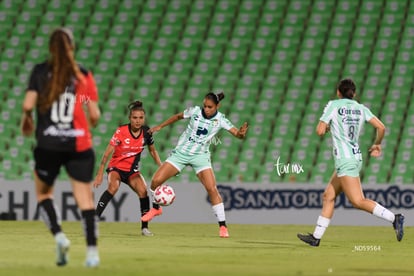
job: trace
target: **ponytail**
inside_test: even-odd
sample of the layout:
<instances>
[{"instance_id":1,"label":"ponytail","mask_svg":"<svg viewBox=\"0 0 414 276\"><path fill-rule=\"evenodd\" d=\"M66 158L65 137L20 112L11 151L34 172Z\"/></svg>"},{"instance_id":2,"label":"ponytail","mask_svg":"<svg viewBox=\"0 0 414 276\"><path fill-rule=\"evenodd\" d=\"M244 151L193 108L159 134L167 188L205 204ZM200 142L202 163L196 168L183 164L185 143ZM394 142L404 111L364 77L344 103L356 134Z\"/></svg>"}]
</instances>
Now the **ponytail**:
<instances>
[{"instance_id":1,"label":"ponytail","mask_svg":"<svg viewBox=\"0 0 414 276\"><path fill-rule=\"evenodd\" d=\"M348 78L346 79L344 79L339 82L337 89L343 97L349 99L353 99L355 95L356 91L356 86L353 80Z\"/></svg>"},{"instance_id":2,"label":"ponytail","mask_svg":"<svg viewBox=\"0 0 414 276\"><path fill-rule=\"evenodd\" d=\"M205 97L205 99L208 99L213 101L216 105L223 99L224 99L225 96L223 92L216 94L212 92L208 93Z\"/></svg>"},{"instance_id":3,"label":"ponytail","mask_svg":"<svg viewBox=\"0 0 414 276\"><path fill-rule=\"evenodd\" d=\"M84 83L84 77L80 70L80 69L74 58L74 39L71 30L67 28L58 28L52 32L49 42L49 47L50 57L48 64L51 69L51 76L46 85L46 93L39 98L39 108L40 112L46 112L65 90L67 86L72 84L75 78L77 80L81 83Z\"/></svg>"}]
</instances>

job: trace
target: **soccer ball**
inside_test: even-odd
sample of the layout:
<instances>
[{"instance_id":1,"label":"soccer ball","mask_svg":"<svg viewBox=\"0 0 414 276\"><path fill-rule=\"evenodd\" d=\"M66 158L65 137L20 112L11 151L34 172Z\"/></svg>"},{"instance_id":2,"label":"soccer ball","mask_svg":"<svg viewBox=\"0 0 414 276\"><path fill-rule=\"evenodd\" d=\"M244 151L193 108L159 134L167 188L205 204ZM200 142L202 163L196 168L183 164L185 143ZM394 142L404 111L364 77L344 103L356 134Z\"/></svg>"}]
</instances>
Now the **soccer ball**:
<instances>
[{"instance_id":1,"label":"soccer ball","mask_svg":"<svg viewBox=\"0 0 414 276\"><path fill-rule=\"evenodd\" d=\"M162 185L158 187L157 187L154 192L154 202L159 205L163 206L167 206L172 204L176 196L174 191L172 187L167 185Z\"/></svg>"}]
</instances>

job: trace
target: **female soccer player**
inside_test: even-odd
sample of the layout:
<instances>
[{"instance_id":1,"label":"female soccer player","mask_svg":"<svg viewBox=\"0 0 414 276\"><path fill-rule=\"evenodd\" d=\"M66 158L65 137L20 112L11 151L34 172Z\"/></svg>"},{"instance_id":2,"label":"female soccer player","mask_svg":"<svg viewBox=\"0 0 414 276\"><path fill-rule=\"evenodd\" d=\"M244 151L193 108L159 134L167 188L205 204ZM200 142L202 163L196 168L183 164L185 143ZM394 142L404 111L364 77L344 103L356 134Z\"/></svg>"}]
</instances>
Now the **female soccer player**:
<instances>
[{"instance_id":1,"label":"female soccer player","mask_svg":"<svg viewBox=\"0 0 414 276\"><path fill-rule=\"evenodd\" d=\"M208 93L205 97L203 103L203 109L197 106L188 108L182 112L174 115L159 125L154 127L149 130L151 134L158 131L164 127L185 118L189 120L187 128L181 135L177 145L170 156L155 173L152 179L151 186L152 194L156 188L181 171L185 166L189 165L193 167L200 181L204 186L209 196L212 206L213 211L217 218L220 227L219 236L225 238L229 237L228 231L225 220L225 214L223 202L216 186L216 182L210 159L209 145L213 137L223 128L239 139L243 139L245 137L248 127L246 122L238 129L221 113L218 110L220 101L225 97L223 93L218 94ZM153 202L153 207L147 214L142 217L142 221L150 221L154 216L162 215L162 208Z\"/></svg>"},{"instance_id":2,"label":"female soccer player","mask_svg":"<svg viewBox=\"0 0 414 276\"><path fill-rule=\"evenodd\" d=\"M130 186L133 191L137 194L140 200L141 216L147 213L150 208L150 203L147 191L147 186L144 178L140 172L140 168L139 164L144 147L147 146L152 157L157 165L161 167L161 162L157 151L155 147L152 135L148 133L149 127L145 125L145 113L143 105L140 101L135 101L128 106L129 110L129 123L118 127L111 139L104 153L93 185L97 187L101 185L105 166L109 157L111 157L107 170L108 174L108 188L101 196L96 208L97 215L100 217L108 203L118 191L121 182ZM142 222L141 227L141 233L145 236L150 236L154 235L148 230L148 222Z\"/></svg>"},{"instance_id":3,"label":"female soccer player","mask_svg":"<svg viewBox=\"0 0 414 276\"><path fill-rule=\"evenodd\" d=\"M97 89L92 73L77 64L74 58L74 42L72 32L66 28L58 28L51 34L49 45L50 59L45 62L35 65L31 74L23 105L21 128L23 135L28 136L34 132L34 121L32 117L32 111L36 108L36 136L37 144L34 150L35 170L34 177L39 211L47 226L55 237L57 249L57 265L62 266L66 264L70 242L62 230L60 218L53 201L53 187L61 166L65 167L70 179L74 196L82 216L82 222L87 244L87 253L85 265L89 267L99 266L99 257L97 249L97 238L98 224L95 212L92 188L92 182L95 159L89 125L96 127L100 114L97 102L98 98ZM85 115L84 106L88 111Z\"/></svg>"},{"instance_id":4,"label":"female soccer player","mask_svg":"<svg viewBox=\"0 0 414 276\"><path fill-rule=\"evenodd\" d=\"M358 144L358 139L363 123L368 122L377 130L374 143L369 150L371 156L378 157L381 155L381 144L385 131L385 126L368 108L354 100L356 89L355 83L350 79L345 79L339 82L337 89L337 95L339 99L330 101L325 108L316 129L317 135L322 136L330 130L333 141L333 154L335 166L335 170L324 192L322 212L317 220L317 224L313 234L298 234L298 238L312 246L319 246L320 240L329 224L334 211L335 198L343 191L354 207L368 212L393 224L398 242L402 239L404 234L403 230L404 216L401 214L394 214L376 202L365 198L362 189L359 174L362 164L362 158L361 151Z\"/></svg>"}]
</instances>

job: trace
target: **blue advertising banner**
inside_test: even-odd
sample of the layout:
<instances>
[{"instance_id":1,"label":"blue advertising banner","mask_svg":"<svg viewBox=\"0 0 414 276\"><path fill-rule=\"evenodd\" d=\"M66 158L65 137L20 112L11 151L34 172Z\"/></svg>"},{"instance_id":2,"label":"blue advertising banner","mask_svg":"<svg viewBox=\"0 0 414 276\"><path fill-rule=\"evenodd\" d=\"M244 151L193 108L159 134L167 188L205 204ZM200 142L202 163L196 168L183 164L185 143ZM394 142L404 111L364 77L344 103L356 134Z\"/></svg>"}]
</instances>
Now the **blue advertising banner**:
<instances>
[{"instance_id":1,"label":"blue advertising banner","mask_svg":"<svg viewBox=\"0 0 414 276\"><path fill-rule=\"evenodd\" d=\"M247 185L233 187L226 185L218 185L219 192L222 196L226 210L261 209L321 209L323 198L323 188L314 189L316 188L299 189L295 188L295 184L289 184L289 188L279 189L278 185L274 184L271 189L257 189L261 186L252 185L250 189ZM375 201L387 208L406 209L414 209L414 189L406 187L392 186L378 186L378 187L364 190L365 197ZM338 196L335 204L335 208L343 208L347 209L354 208L343 193Z\"/></svg>"},{"instance_id":2,"label":"blue advertising banner","mask_svg":"<svg viewBox=\"0 0 414 276\"><path fill-rule=\"evenodd\" d=\"M229 224L309 224L314 225L322 207L324 185L283 183L266 184L250 183L219 183L218 188L222 196L226 211L226 219ZM206 191L200 183L176 182L167 183L175 189L176 198L173 204L164 208L163 215L155 218L154 222L216 223ZM1 184L0 195L0 219L37 220L39 217L36 206L36 196L34 192L34 185L31 180L17 182L6 181ZM387 185L363 185L365 197L375 200L395 213L404 213L406 217L406 225L414 225L414 207L414 188L410 185L393 186ZM140 208L138 198L127 185L121 185L120 189L105 210L103 216L106 221L119 221L140 222ZM386 222L372 215L354 208L342 193L336 200L336 207L332 223L334 225L388 225ZM80 214L71 191L71 184L63 181L55 184L55 203L60 211L62 220L72 221L80 219ZM105 182L98 189L94 189L95 203L106 188Z\"/></svg>"}]
</instances>

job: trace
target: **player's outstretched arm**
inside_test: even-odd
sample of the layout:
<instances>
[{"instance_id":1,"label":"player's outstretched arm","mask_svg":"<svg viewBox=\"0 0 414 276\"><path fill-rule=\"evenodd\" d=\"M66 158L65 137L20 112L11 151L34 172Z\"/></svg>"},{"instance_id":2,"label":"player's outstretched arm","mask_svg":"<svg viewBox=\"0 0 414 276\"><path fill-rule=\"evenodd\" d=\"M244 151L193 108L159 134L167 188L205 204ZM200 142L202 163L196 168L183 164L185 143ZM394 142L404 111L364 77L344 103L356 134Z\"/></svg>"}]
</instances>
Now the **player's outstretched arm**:
<instances>
[{"instance_id":1,"label":"player's outstretched arm","mask_svg":"<svg viewBox=\"0 0 414 276\"><path fill-rule=\"evenodd\" d=\"M246 121L239 129L235 128L231 128L229 131L232 135L240 139L244 139L247 133L248 127L248 125Z\"/></svg>"},{"instance_id":2,"label":"player's outstretched arm","mask_svg":"<svg viewBox=\"0 0 414 276\"><path fill-rule=\"evenodd\" d=\"M152 134L159 131L160 130L164 127L176 122L176 121L180 120L184 118L183 113L183 112L179 113L178 113L170 117L170 118L158 125L149 129L148 131L151 135Z\"/></svg>"}]
</instances>

